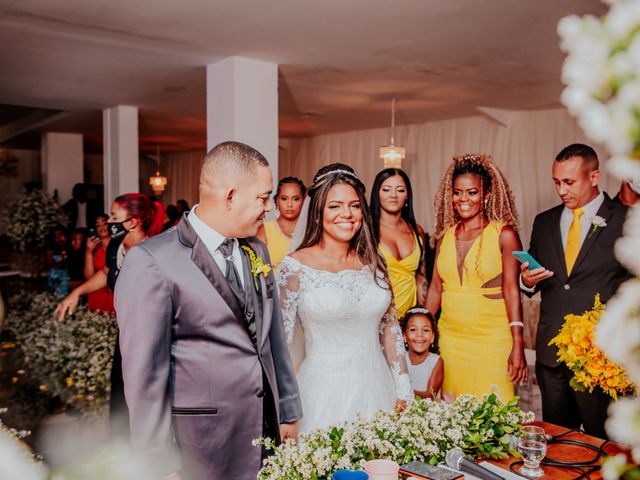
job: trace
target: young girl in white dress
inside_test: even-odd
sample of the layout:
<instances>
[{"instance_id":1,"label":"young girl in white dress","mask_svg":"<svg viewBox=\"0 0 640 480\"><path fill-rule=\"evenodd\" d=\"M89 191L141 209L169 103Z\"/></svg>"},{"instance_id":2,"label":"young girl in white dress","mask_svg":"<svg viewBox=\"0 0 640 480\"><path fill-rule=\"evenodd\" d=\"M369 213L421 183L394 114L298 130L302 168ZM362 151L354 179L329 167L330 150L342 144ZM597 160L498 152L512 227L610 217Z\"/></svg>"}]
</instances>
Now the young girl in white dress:
<instances>
[{"instance_id":1,"label":"young girl in white dress","mask_svg":"<svg viewBox=\"0 0 640 480\"><path fill-rule=\"evenodd\" d=\"M303 417L300 423L300 433L355 419L358 413L368 417L378 410L392 410L414 397L405 360L401 330L396 319L384 261L379 254L372 232L370 212L364 195L366 189L349 166L334 164L319 170L309 190L307 210L300 218L307 217L304 238L294 253L286 256L280 265L277 277L283 319L288 341L293 341L296 328L303 329L304 357L297 376L303 408Z\"/></svg>"},{"instance_id":2,"label":"young girl in white dress","mask_svg":"<svg viewBox=\"0 0 640 480\"><path fill-rule=\"evenodd\" d=\"M437 328L435 319L429 311L420 307L410 308L403 320L403 335L406 351L406 360L412 385L415 395L425 398L438 399L443 382L444 374L444 363L440 356L435 353L437 341Z\"/></svg>"}]
</instances>

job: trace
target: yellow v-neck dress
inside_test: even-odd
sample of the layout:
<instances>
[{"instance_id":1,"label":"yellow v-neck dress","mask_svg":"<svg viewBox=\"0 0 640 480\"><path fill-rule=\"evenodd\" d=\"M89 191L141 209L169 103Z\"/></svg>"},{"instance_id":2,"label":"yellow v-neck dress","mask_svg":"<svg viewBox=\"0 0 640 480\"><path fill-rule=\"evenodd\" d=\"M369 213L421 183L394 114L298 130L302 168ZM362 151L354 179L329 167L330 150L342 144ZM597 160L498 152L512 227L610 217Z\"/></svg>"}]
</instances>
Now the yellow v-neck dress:
<instances>
[{"instance_id":1,"label":"yellow v-neck dress","mask_svg":"<svg viewBox=\"0 0 640 480\"><path fill-rule=\"evenodd\" d=\"M436 267L443 283L441 315L438 325L440 337L440 349L445 368L443 391L456 395L465 394L481 395L492 392L492 385L496 385L499 397L504 401L510 400L514 393L513 385L508 377L507 364L512 347L512 339L504 299L491 299L485 295L495 296L502 293L502 287L483 288L484 284L502 274L502 256L499 240L502 224L493 220L473 242L464 260L461 279L458 271L455 226L448 229L443 238L436 263Z\"/></svg>"},{"instance_id":2,"label":"yellow v-neck dress","mask_svg":"<svg viewBox=\"0 0 640 480\"><path fill-rule=\"evenodd\" d=\"M395 306L398 310L397 315L398 320L402 319L408 310L416 304L417 298L416 272L419 266L420 256L420 246L414 234L415 246L411 254L400 260L396 259L382 243L379 244L379 250L387 263L389 278L391 283Z\"/></svg>"}]
</instances>

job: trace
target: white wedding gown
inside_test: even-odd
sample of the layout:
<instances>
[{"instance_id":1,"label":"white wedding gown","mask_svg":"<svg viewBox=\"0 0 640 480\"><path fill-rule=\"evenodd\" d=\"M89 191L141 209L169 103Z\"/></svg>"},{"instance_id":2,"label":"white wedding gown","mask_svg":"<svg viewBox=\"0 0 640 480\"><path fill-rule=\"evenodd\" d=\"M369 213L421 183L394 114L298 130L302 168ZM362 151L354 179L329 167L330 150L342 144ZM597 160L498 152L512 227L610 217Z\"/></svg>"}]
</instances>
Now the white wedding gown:
<instances>
[{"instance_id":1,"label":"white wedding gown","mask_svg":"<svg viewBox=\"0 0 640 480\"><path fill-rule=\"evenodd\" d=\"M370 267L364 267L360 270L347 270L335 273L313 269L288 256L280 264L277 278L284 324L288 343L293 341L295 329L299 322L303 330L305 356L298 372L298 382L302 401L303 417L300 423L300 432L305 433L320 427L325 428L338 422L352 420L359 414L370 416L377 410L393 410L397 399L408 400L414 398L404 357L404 349L401 331L391 307L391 293L382 280L375 281Z\"/></svg>"}]
</instances>

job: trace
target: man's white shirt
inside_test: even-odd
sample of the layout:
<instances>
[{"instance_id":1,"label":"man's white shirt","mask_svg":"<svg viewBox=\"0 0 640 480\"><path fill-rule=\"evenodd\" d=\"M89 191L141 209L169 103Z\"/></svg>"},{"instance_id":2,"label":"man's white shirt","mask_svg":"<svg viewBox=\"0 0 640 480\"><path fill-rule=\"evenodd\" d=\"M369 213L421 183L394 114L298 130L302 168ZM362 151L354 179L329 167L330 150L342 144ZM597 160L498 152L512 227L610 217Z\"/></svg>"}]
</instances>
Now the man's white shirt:
<instances>
[{"instance_id":1,"label":"man's white shirt","mask_svg":"<svg viewBox=\"0 0 640 480\"><path fill-rule=\"evenodd\" d=\"M203 242L224 275L226 272L226 260L219 248L226 237L216 231L205 223L197 216L196 211L198 206L196 203L190 211L187 218L198 236ZM238 240L234 238L232 256L232 260L238 272L243 288L245 281L243 273L244 269Z\"/></svg>"}]
</instances>

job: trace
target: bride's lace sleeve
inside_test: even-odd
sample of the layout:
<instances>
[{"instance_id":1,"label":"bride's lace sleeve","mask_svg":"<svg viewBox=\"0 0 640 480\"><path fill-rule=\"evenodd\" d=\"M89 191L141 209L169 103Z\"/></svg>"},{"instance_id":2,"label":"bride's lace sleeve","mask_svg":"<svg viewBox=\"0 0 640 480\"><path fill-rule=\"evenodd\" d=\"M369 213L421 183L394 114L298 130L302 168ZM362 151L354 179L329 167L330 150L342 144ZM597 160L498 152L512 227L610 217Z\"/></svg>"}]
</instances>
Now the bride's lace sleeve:
<instances>
[{"instance_id":1,"label":"bride's lace sleeve","mask_svg":"<svg viewBox=\"0 0 640 480\"><path fill-rule=\"evenodd\" d=\"M301 324L298 317L298 304L300 296L301 281L302 271L299 265L289 257L285 257L279 266L279 270L276 278L279 290L280 304L285 332L286 339L294 368L296 372L304 359L305 355L304 335Z\"/></svg>"},{"instance_id":2,"label":"bride's lace sleeve","mask_svg":"<svg viewBox=\"0 0 640 480\"><path fill-rule=\"evenodd\" d=\"M404 353L405 352L402 332L396 317L396 309L392 301L391 305L383 317L380 326L379 336L384 355L391 370L395 384L397 397L400 400L412 400L414 397Z\"/></svg>"},{"instance_id":3,"label":"bride's lace sleeve","mask_svg":"<svg viewBox=\"0 0 640 480\"><path fill-rule=\"evenodd\" d=\"M291 344L294 337L294 330L298 321L298 303L300 291L300 281L302 272L298 265L288 257L285 257L280 264L276 279L279 290L280 305L287 343Z\"/></svg>"}]
</instances>

